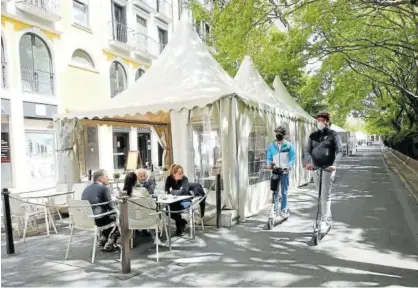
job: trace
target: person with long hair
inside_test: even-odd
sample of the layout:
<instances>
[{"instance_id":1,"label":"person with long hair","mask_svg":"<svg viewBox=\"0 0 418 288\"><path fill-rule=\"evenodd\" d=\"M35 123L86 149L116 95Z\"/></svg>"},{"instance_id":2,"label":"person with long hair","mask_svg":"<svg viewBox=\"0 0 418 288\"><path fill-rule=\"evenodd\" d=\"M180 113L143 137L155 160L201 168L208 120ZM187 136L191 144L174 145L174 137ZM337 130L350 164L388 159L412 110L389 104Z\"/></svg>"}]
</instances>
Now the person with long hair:
<instances>
[{"instance_id":1,"label":"person with long hair","mask_svg":"<svg viewBox=\"0 0 418 288\"><path fill-rule=\"evenodd\" d=\"M166 180L165 185L165 190L168 194L179 195L191 195L190 191L190 187L188 179L184 174L183 167L177 164L173 164L169 171L169 175ZM180 236L184 234L187 222L186 220L182 218L180 213L172 213L171 217L176 223L176 236ZM173 211L178 211L186 209L191 206L191 200L183 200L170 205L170 209Z\"/></svg>"},{"instance_id":2,"label":"person with long hair","mask_svg":"<svg viewBox=\"0 0 418 288\"><path fill-rule=\"evenodd\" d=\"M144 188L142 187L137 187L138 178L136 173L133 172L129 172L126 176L125 178L123 190L126 191L129 197L141 198L146 201L144 201L145 206L151 209L155 210L156 208L156 204L149 193L145 192L145 190L140 188ZM156 240L157 241L155 232L154 230L146 231L148 230L143 230L143 232L147 232L150 233L155 243ZM134 205L136 204L129 203L129 205Z\"/></svg>"}]
</instances>

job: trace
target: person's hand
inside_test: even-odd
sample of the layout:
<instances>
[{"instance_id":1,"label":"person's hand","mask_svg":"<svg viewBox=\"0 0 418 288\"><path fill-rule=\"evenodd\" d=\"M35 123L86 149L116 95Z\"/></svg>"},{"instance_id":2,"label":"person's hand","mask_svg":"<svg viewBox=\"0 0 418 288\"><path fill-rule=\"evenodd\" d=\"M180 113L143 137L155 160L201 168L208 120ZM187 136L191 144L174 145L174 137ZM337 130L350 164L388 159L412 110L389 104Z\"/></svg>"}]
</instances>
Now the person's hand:
<instances>
[{"instance_id":1,"label":"person's hand","mask_svg":"<svg viewBox=\"0 0 418 288\"><path fill-rule=\"evenodd\" d=\"M312 164L308 164L304 167L308 170L313 170L314 169L314 165Z\"/></svg>"},{"instance_id":2,"label":"person's hand","mask_svg":"<svg viewBox=\"0 0 418 288\"><path fill-rule=\"evenodd\" d=\"M331 172L336 170L336 166L329 166L329 168L328 166L326 170Z\"/></svg>"}]
</instances>

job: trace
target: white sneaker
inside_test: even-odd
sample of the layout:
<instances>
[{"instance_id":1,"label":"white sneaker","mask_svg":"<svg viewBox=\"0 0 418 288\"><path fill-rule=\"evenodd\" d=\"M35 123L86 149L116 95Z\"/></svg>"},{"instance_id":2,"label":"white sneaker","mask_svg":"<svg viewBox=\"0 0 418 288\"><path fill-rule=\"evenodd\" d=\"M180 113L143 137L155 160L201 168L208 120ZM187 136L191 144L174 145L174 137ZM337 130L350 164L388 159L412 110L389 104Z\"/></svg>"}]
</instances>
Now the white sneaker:
<instances>
[{"instance_id":1,"label":"white sneaker","mask_svg":"<svg viewBox=\"0 0 418 288\"><path fill-rule=\"evenodd\" d=\"M286 210L284 210L280 211L280 216L285 219L289 217L290 215L290 213L288 209Z\"/></svg>"},{"instance_id":2,"label":"white sneaker","mask_svg":"<svg viewBox=\"0 0 418 288\"><path fill-rule=\"evenodd\" d=\"M323 233L327 233L331 226L330 224L324 221L321 221L320 227L320 231L321 235Z\"/></svg>"}]
</instances>

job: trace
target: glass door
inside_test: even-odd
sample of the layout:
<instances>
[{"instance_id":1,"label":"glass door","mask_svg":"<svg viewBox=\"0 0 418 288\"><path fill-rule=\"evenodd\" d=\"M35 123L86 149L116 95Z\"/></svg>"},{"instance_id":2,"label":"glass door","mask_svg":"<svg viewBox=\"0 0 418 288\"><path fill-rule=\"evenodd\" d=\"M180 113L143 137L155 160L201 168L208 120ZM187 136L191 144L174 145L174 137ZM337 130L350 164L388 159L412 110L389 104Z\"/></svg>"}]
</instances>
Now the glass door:
<instances>
[{"instance_id":1,"label":"glass door","mask_svg":"<svg viewBox=\"0 0 418 288\"><path fill-rule=\"evenodd\" d=\"M128 149L129 145L129 133L120 132L116 132L114 133L113 134L113 147L114 169L117 170L125 170L127 158Z\"/></svg>"},{"instance_id":2,"label":"glass door","mask_svg":"<svg viewBox=\"0 0 418 288\"><path fill-rule=\"evenodd\" d=\"M141 162L141 166L143 167L150 168L151 164L152 164L151 157L151 143L150 134L148 133L139 133L138 136L138 149L140 156Z\"/></svg>"}]
</instances>

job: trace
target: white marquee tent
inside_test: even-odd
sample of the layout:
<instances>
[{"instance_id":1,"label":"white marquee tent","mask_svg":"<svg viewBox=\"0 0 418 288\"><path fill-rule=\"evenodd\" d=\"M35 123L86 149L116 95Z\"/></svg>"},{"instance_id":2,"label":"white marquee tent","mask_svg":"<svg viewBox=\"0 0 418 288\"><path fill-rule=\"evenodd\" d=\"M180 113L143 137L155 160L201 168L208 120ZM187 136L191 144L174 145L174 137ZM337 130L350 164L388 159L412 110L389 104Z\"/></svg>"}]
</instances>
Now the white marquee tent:
<instances>
[{"instance_id":1,"label":"white marquee tent","mask_svg":"<svg viewBox=\"0 0 418 288\"><path fill-rule=\"evenodd\" d=\"M255 213L264 205L264 199L245 191L250 177L265 177L248 173L248 145L241 144L251 138L250 134L257 135L258 131L248 131L248 123L257 121L268 115L272 118L293 120L297 119L296 110L292 109L272 93L247 93L246 87L240 88L234 80L219 65L194 30L188 17L184 14L172 38L159 58L141 78L123 92L101 105L100 109L60 115L56 116L59 138L65 137L62 122L72 123L76 122L80 125L113 125L140 126L147 125L156 131L160 142L168 155L173 155L173 161L183 166L190 181L197 181L203 184L206 189L213 190L214 175L220 166L223 183L224 208L239 210L240 217L245 217ZM268 133L272 133L274 124L272 120L267 128ZM247 208L244 203L249 202L257 202L254 207ZM259 144L253 144L254 153L261 149ZM166 163L170 165L172 161L169 156ZM260 125L252 125L258 129Z\"/></svg>"}]
</instances>

